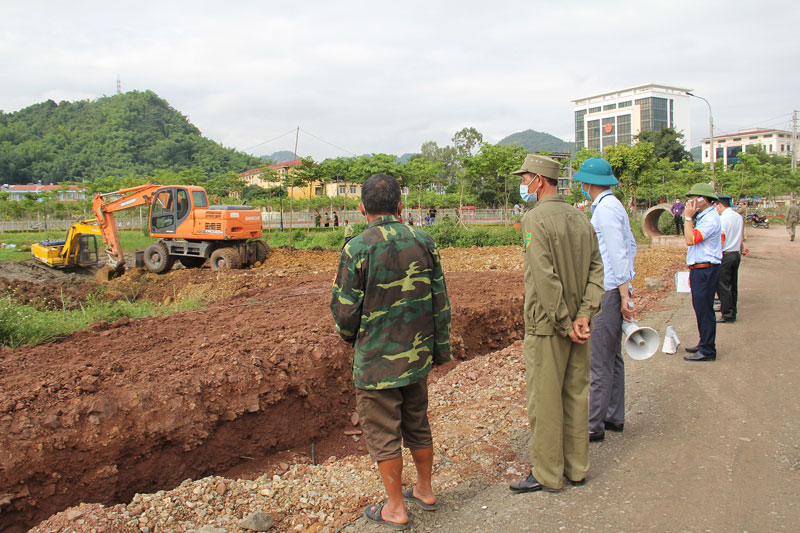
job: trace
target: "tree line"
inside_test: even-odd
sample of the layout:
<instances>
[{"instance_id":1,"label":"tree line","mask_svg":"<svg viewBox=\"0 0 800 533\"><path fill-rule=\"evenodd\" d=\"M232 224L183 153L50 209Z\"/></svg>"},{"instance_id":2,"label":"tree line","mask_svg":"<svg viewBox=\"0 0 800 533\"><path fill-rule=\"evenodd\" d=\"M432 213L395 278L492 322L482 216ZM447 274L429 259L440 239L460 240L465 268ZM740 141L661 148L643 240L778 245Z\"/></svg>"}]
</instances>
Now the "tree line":
<instances>
[{"instance_id":1,"label":"tree line","mask_svg":"<svg viewBox=\"0 0 800 533\"><path fill-rule=\"evenodd\" d=\"M0 193L0 217L30 218L32 214L58 217L91 216L91 195L96 192L107 192L145 183L200 185L221 202L242 202L271 209L355 208L359 199L340 196L293 200L288 198L288 187L310 187L316 183L361 184L372 174L383 173L397 177L407 192L405 200L412 207L460 207L466 205L508 209L510 204L521 202L518 191L520 178L510 174L521 166L527 151L523 146L486 143L478 130L468 126L456 132L445 147L431 140L422 144L419 152L403 163L396 155L380 153L360 156L332 158L317 162L309 157L301 159L301 165L283 178L262 159L225 148L205 138L188 120L150 90L73 103L48 101L11 114L0 113L0 183L43 183L76 184L87 191L87 199L73 204L55 201L55 194L32 195L21 202L8 201L8 193ZM708 166L692 160L681 144L682 135L670 128L639 133L636 144L611 146L600 153L583 148L568 163L576 170L585 159L600 155L608 160L620 182L617 192L630 205L646 206L681 196L693 183L715 181L718 190L737 198L757 196L768 197L794 193L800 185L799 173L791 171L789 158L766 153L757 147L748 147L734 167L725 169L720 161L713 176ZM265 180L276 184L271 187L247 186L238 173L260 167ZM583 201L579 188L573 186L568 199L576 203Z\"/></svg>"}]
</instances>

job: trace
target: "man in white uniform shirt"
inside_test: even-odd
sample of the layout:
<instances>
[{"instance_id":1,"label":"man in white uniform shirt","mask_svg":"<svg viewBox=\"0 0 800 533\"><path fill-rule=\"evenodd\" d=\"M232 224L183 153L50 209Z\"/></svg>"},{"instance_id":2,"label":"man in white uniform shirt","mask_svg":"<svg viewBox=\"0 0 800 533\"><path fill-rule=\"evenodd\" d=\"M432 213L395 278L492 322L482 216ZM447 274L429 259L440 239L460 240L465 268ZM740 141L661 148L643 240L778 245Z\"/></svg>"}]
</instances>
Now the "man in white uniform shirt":
<instances>
[{"instance_id":1,"label":"man in white uniform shirt","mask_svg":"<svg viewBox=\"0 0 800 533\"><path fill-rule=\"evenodd\" d=\"M738 285L738 270L740 265L743 239L743 228L744 224L742 216L730 207L731 203L731 196L720 194L716 207L720 217L723 239L723 245L720 278L717 287L717 291L721 304L720 308L721 316L717 319L717 323L735 322L737 313Z\"/></svg>"}]
</instances>

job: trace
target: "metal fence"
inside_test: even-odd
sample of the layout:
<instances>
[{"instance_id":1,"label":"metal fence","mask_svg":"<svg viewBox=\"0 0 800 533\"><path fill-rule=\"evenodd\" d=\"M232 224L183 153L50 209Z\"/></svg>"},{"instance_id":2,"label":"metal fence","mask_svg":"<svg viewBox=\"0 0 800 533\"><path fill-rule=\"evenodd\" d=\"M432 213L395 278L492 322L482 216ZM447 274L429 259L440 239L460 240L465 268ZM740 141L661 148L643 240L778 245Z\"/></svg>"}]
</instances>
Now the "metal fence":
<instances>
[{"instance_id":1,"label":"metal fence","mask_svg":"<svg viewBox=\"0 0 800 533\"><path fill-rule=\"evenodd\" d=\"M40 220L33 219L31 220L0 220L0 231L28 231L51 230L62 230L66 231L77 219L38 219ZM132 218L114 218L118 228L123 229L133 229L142 227L146 219Z\"/></svg>"},{"instance_id":2,"label":"metal fence","mask_svg":"<svg viewBox=\"0 0 800 533\"><path fill-rule=\"evenodd\" d=\"M293 213L285 212L262 212L263 228L275 229L280 227L282 218L284 228L305 228L314 227L314 211L294 211ZM72 219L33 219L31 220L0 220L0 232L5 231L67 230L76 220ZM477 209L464 214L463 223L470 225L480 225L503 224L505 220L502 209ZM133 229L142 228L146 223L147 217L131 217L125 218L115 217L115 221L119 229ZM345 220L349 220L351 224L365 221L360 211L352 210L347 211L337 211L340 227L344 226ZM408 209L403 212L404 221L408 223L409 217L413 217L414 225L424 225L428 211L423 209ZM458 208L438 209L435 223L440 223L444 218L457 219ZM328 225L333 228L333 220L332 213L328 212L331 217ZM325 223L324 212L320 212L322 216L321 227ZM513 211L508 209L508 219L513 215Z\"/></svg>"}]
</instances>

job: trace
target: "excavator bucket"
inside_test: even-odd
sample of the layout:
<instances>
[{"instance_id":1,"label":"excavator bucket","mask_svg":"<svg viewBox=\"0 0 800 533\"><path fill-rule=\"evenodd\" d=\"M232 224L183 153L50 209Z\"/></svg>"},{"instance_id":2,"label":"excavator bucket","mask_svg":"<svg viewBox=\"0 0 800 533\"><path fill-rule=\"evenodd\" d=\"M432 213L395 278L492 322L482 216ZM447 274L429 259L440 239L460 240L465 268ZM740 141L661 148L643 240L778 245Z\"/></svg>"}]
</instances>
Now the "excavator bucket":
<instances>
[{"instance_id":1,"label":"excavator bucket","mask_svg":"<svg viewBox=\"0 0 800 533\"><path fill-rule=\"evenodd\" d=\"M107 265L105 265L96 272L95 276L95 280L99 283L107 283L116 278L120 276L124 273L124 267L115 269Z\"/></svg>"}]
</instances>

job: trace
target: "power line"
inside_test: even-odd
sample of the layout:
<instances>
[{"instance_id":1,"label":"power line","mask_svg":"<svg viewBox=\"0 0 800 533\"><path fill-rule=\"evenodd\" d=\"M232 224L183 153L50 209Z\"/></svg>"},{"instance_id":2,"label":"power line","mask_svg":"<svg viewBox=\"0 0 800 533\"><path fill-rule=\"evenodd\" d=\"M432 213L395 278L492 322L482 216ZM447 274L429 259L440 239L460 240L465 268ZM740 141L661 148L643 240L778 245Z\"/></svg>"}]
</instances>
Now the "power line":
<instances>
[{"instance_id":1,"label":"power line","mask_svg":"<svg viewBox=\"0 0 800 533\"><path fill-rule=\"evenodd\" d=\"M301 128L301 131L306 134L312 137L333 147L337 149L350 154L354 156L358 155L351 151L338 146L323 139Z\"/></svg>"},{"instance_id":2,"label":"power line","mask_svg":"<svg viewBox=\"0 0 800 533\"><path fill-rule=\"evenodd\" d=\"M775 124L779 123L788 124L793 113L786 113L781 115L767 120L759 121L750 125L738 128L740 130L746 130L755 128L760 127L765 127L770 126L770 123L775 123ZM739 131L727 132L721 129L715 128L723 135L733 135L741 132ZM777 123L774 122L778 121Z\"/></svg>"},{"instance_id":3,"label":"power line","mask_svg":"<svg viewBox=\"0 0 800 533\"><path fill-rule=\"evenodd\" d=\"M241 151L248 151L259 146L272 142L296 131L294 128L293 129L289 131L271 139L262 142L250 147L244 149Z\"/></svg>"}]
</instances>

